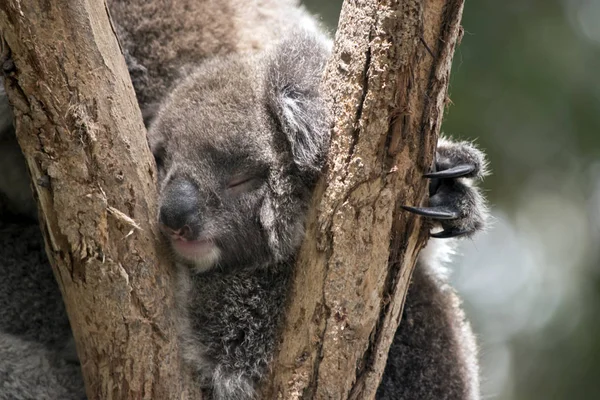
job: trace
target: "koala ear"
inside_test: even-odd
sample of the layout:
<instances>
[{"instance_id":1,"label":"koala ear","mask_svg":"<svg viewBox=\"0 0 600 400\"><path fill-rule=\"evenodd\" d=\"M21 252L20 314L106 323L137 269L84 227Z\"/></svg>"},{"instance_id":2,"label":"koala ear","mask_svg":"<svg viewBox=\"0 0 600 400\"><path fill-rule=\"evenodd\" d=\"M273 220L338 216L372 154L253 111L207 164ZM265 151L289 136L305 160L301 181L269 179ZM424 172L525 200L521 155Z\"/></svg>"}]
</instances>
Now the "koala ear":
<instances>
[{"instance_id":1,"label":"koala ear","mask_svg":"<svg viewBox=\"0 0 600 400\"><path fill-rule=\"evenodd\" d=\"M290 147L295 164L303 171L320 171L324 162L329 142L329 131L327 123L327 111L320 93L320 83L322 74L330 52L331 44L322 34L301 30L303 31L293 31L272 50L267 59L266 82L266 92L268 109L274 116Z\"/></svg>"}]
</instances>

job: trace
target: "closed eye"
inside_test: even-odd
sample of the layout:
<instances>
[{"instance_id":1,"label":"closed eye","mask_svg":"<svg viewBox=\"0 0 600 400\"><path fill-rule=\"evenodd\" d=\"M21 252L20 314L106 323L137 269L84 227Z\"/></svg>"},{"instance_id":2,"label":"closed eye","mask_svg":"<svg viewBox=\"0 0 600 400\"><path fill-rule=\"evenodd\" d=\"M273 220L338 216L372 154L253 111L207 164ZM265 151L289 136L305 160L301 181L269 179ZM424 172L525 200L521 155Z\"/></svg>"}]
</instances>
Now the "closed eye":
<instances>
[{"instance_id":1,"label":"closed eye","mask_svg":"<svg viewBox=\"0 0 600 400\"><path fill-rule=\"evenodd\" d=\"M243 185L257 178L252 176L251 177L247 177L235 178L231 180L228 184L228 188L233 188L238 186Z\"/></svg>"},{"instance_id":2,"label":"closed eye","mask_svg":"<svg viewBox=\"0 0 600 400\"><path fill-rule=\"evenodd\" d=\"M261 185L265 178L254 176L243 176L241 177L236 177L230 180L227 186L227 191L233 195L237 195L242 193L249 192L257 188Z\"/></svg>"}]
</instances>

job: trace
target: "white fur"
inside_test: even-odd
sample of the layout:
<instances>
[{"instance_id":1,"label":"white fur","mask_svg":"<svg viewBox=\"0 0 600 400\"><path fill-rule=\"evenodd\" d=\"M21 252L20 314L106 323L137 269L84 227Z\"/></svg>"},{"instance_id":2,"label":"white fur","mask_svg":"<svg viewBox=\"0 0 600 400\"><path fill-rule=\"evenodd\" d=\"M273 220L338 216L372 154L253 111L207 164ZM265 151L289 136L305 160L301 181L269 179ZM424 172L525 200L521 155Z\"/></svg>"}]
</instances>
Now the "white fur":
<instances>
[{"instance_id":1,"label":"white fur","mask_svg":"<svg viewBox=\"0 0 600 400\"><path fill-rule=\"evenodd\" d=\"M441 281L446 282L449 277L449 269L446 265L451 262L453 254L455 254L456 240L452 239L439 239L432 238L428 242L425 248L422 249L419 255L419 263L425 265L430 273Z\"/></svg>"},{"instance_id":2,"label":"white fur","mask_svg":"<svg viewBox=\"0 0 600 400\"><path fill-rule=\"evenodd\" d=\"M221 368L217 367L214 372L213 377L213 388L216 398L221 399L233 400L242 399L255 399L255 391L251 380L243 374L234 374L222 371Z\"/></svg>"},{"instance_id":3,"label":"white fur","mask_svg":"<svg viewBox=\"0 0 600 400\"><path fill-rule=\"evenodd\" d=\"M480 400L481 398L480 390L479 371L478 348L471 325L466 319L461 308L461 312L463 316L463 322L461 332L455 332L457 339L461 344L460 348L463 355L462 359L465 360L465 365L469 372L467 375L472 378L468 383L470 389L467 400Z\"/></svg>"},{"instance_id":4,"label":"white fur","mask_svg":"<svg viewBox=\"0 0 600 400\"><path fill-rule=\"evenodd\" d=\"M320 148L321 144L317 137L310 129L310 116L305 113L301 100L294 99L289 97L284 93L281 99L283 116L289 127L290 142L292 146L292 151L298 164L304 166L309 166L314 164L316 155L320 153Z\"/></svg>"},{"instance_id":5,"label":"white fur","mask_svg":"<svg viewBox=\"0 0 600 400\"><path fill-rule=\"evenodd\" d=\"M221 250L216 246L212 246L209 252L201 257L195 258L194 260L190 260L193 262L193 270L197 273L202 273L207 271L217 265L220 259L221 255Z\"/></svg>"},{"instance_id":6,"label":"white fur","mask_svg":"<svg viewBox=\"0 0 600 400\"><path fill-rule=\"evenodd\" d=\"M461 307L461 301L458 296L454 293L454 289L448 284L450 269L446 266L452 261L452 257L456 252L457 239L437 239L433 238L428 241L426 246L419 255L419 264L440 284L440 289L447 292L451 292L450 297L454 311L462 323L456 325L456 329L452 332L455 339L460 344L458 347L462 353L461 360L464 360L464 365L470 372L465 375L473 378L468 382L469 390L468 396L465 400L480 400L480 394L478 349L472 329Z\"/></svg>"}]
</instances>

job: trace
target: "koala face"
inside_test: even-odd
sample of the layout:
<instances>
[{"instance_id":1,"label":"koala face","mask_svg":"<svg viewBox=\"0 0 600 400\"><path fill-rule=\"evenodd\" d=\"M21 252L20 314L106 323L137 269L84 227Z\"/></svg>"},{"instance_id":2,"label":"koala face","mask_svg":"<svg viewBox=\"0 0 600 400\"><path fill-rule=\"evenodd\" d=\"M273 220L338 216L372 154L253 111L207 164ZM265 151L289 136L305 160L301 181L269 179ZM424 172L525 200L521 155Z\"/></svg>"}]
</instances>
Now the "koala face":
<instances>
[{"instance_id":1,"label":"koala face","mask_svg":"<svg viewBox=\"0 0 600 400\"><path fill-rule=\"evenodd\" d=\"M157 163L159 192L159 223L178 261L190 265L199 273L216 266L224 270L261 266L290 259L302 240L304 218L313 186L324 161L328 140L325 118L326 114L318 90L319 81L328 53L326 43L310 34L302 33L284 41L273 49L258 56L218 58L205 64L180 83L162 107L149 131L149 141Z\"/></svg>"}]
</instances>

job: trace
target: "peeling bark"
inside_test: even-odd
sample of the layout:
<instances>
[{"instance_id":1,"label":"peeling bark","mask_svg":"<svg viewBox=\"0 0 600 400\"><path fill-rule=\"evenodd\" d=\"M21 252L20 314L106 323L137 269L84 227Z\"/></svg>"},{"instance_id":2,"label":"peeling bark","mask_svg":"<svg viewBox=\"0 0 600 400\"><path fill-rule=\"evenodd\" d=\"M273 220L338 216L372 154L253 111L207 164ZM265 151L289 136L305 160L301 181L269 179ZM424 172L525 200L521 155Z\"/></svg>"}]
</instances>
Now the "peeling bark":
<instances>
[{"instance_id":1,"label":"peeling bark","mask_svg":"<svg viewBox=\"0 0 600 400\"><path fill-rule=\"evenodd\" d=\"M332 119L332 138L328 172L318 185L307 227L307 234L300 253L277 357L272 366L272 375L264 382L263 399L374 399L386 363L388 350L399 322L409 282L419 251L425 244L428 228L423 220L402 211L401 204L420 205L426 201L427 183L421 176L430 169L445 106L450 68L455 46L459 39L463 0L357 0L344 2L333 53L324 76L323 91L327 95Z\"/></svg>"},{"instance_id":2,"label":"peeling bark","mask_svg":"<svg viewBox=\"0 0 600 400\"><path fill-rule=\"evenodd\" d=\"M18 140L27 161L39 207L39 212L47 252L63 295L73 330L90 399L183 399L188 397L186 385L189 376L180 366L173 313L173 273L158 243L158 233L154 223L157 209L154 164L145 139L145 131L129 75L103 1L75 0L2 0L0 4L0 31L3 38L3 55L13 57L4 63L6 89L15 115Z\"/></svg>"}]
</instances>

